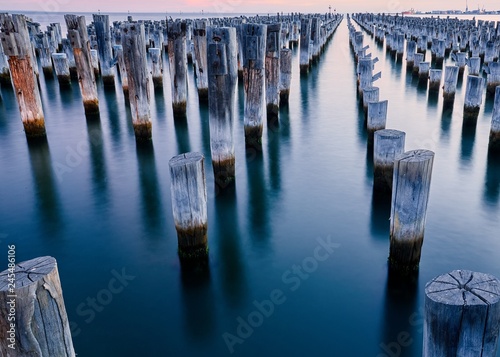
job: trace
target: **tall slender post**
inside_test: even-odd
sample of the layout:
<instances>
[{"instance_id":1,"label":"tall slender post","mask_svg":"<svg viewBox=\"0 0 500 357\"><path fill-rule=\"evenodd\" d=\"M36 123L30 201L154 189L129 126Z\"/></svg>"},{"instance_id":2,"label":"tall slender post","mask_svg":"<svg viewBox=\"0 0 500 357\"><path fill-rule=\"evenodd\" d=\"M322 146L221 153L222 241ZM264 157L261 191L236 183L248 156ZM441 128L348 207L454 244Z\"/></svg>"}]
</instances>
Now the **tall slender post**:
<instances>
[{"instance_id":1,"label":"tall slender post","mask_svg":"<svg viewBox=\"0 0 500 357\"><path fill-rule=\"evenodd\" d=\"M2 45L0 45L0 84L6 84L10 85L11 84L10 71L8 62L8 58L5 54Z\"/></svg>"},{"instance_id":2,"label":"tall slender post","mask_svg":"<svg viewBox=\"0 0 500 357\"><path fill-rule=\"evenodd\" d=\"M404 274L417 270L419 265L424 234L426 215L432 172L434 153L428 150L416 150L406 152L395 159L394 164L393 186L390 225L390 245L389 266L391 270Z\"/></svg>"},{"instance_id":3,"label":"tall slender post","mask_svg":"<svg viewBox=\"0 0 500 357\"><path fill-rule=\"evenodd\" d=\"M51 51L48 40L47 33L39 33L36 35L37 41L40 61L44 75L48 78L53 78L53 69L51 57Z\"/></svg>"},{"instance_id":4,"label":"tall slender post","mask_svg":"<svg viewBox=\"0 0 500 357\"><path fill-rule=\"evenodd\" d=\"M32 57L32 50L26 23L26 19L24 15L16 15L0 14L0 23L2 30L0 34L0 39L5 53L8 57L10 72L19 107L21 118L27 138L46 136L43 109L38 85L34 70L35 63Z\"/></svg>"},{"instance_id":5,"label":"tall slender post","mask_svg":"<svg viewBox=\"0 0 500 357\"><path fill-rule=\"evenodd\" d=\"M115 60L118 66L122 88L125 97L128 101L129 96L128 81L128 79L127 72L125 64L122 45L118 45L114 45L113 47L115 56ZM120 34L120 44L121 42L121 32Z\"/></svg>"},{"instance_id":6,"label":"tall slender post","mask_svg":"<svg viewBox=\"0 0 500 357\"><path fill-rule=\"evenodd\" d=\"M304 74L308 73L310 64L309 61L310 54L309 53L310 49L311 27L312 19L308 18L301 19L300 43L300 72Z\"/></svg>"},{"instance_id":7,"label":"tall slender post","mask_svg":"<svg viewBox=\"0 0 500 357\"><path fill-rule=\"evenodd\" d=\"M428 282L425 287L425 313L423 335L423 357L454 356L472 356L493 357L497 356L500 319L500 281L493 275L463 270L456 270L437 277Z\"/></svg>"},{"instance_id":8,"label":"tall slender post","mask_svg":"<svg viewBox=\"0 0 500 357\"><path fill-rule=\"evenodd\" d=\"M284 48L280 52L280 104L288 104L289 98L290 89L292 73L292 50Z\"/></svg>"},{"instance_id":9,"label":"tall slender post","mask_svg":"<svg viewBox=\"0 0 500 357\"><path fill-rule=\"evenodd\" d=\"M236 119L235 105L238 74L236 29L231 27L208 27L207 31L208 53L207 62L209 113L210 137L212 163L216 185L219 189L223 189L235 180L235 152L233 138L233 124Z\"/></svg>"},{"instance_id":10,"label":"tall slender post","mask_svg":"<svg viewBox=\"0 0 500 357\"><path fill-rule=\"evenodd\" d=\"M68 38L64 38L63 40L62 38L62 51L67 57L70 72L71 78L78 78L75 59L73 51L71 44L71 42Z\"/></svg>"},{"instance_id":11,"label":"tall slender post","mask_svg":"<svg viewBox=\"0 0 500 357\"><path fill-rule=\"evenodd\" d=\"M152 136L152 126L150 114L150 99L149 78L147 68L147 61L145 49L145 43L144 24L132 22L122 24L121 30L122 34L122 42L125 66L127 71L129 98L133 124L136 140L139 141L151 140Z\"/></svg>"},{"instance_id":12,"label":"tall slender post","mask_svg":"<svg viewBox=\"0 0 500 357\"><path fill-rule=\"evenodd\" d=\"M207 197L204 161L204 156L196 152L191 152L174 156L169 162L171 181L171 191L173 215L178 239L178 252L181 262L189 264L191 263L206 262L208 258L207 232L208 228Z\"/></svg>"},{"instance_id":13,"label":"tall slender post","mask_svg":"<svg viewBox=\"0 0 500 357\"><path fill-rule=\"evenodd\" d=\"M186 45L186 21L178 21L173 22L169 20L168 25L168 50L169 66L172 90L172 104L174 117L186 117L187 95L187 68Z\"/></svg>"},{"instance_id":14,"label":"tall slender post","mask_svg":"<svg viewBox=\"0 0 500 357\"><path fill-rule=\"evenodd\" d=\"M161 50L158 48L152 48L150 47L148 51L151 57L152 75L153 84L155 88L162 88L163 84L163 63L161 54Z\"/></svg>"},{"instance_id":15,"label":"tall slender post","mask_svg":"<svg viewBox=\"0 0 500 357\"><path fill-rule=\"evenodd\" d=\"M279 114L279 98L280 70L280 45L281 23L275 24L267 25L266 54L265 61L266 85L267 119L272 120L277 119Z\"/></svg>"},{"instance_id":16,"label":"tall slender post","mask_svg":"<svg viewBox=\"0 0 500 357\"><path fill-rule=\"evenodd\" d=\"M489 150L493 152L500 152L500 86L497 86L496 89L495 94L493 111L489 141Z\"/></svg>"},{"instance_id":17,"label":"tall slender post","mask_svg":"<svg viewBox=\"0 0 500 357\"><path fill-rule=\"evenodd\" d=\"M97 41L101 75L104 86L114 86L115 80L115 73L112 64L113 57L112 54L112 41L109 20L109 15L93 14L93 20Z\"/></svg>"},{"instance_id":18,"label":"tall slender post","mask_svg":"<svg viewBox=\"0 0 500 357\"><path fill-rule=\"evenodd\" d=\"M206 32L207 24L207 20L195 20L193 26L194 59L195 70L196 80L197 87L199 100L204 102L208 100L208 88L207 65L207 36Z\"/></svg>"},{"instance_id":19,"label":"tall slender post","mask_svg":"<svg viewBox=\"0 0 500 357\"><path fill-rule=\"evenodd\" d=\"M68 30L68 36L71 42L72 47L78 74L78 79L82 96L86 116L87 115L94 115L99 113L99 102L97 93L97 89L94 72L92 66L92 62L90 50L90 43L88 38L87 29L84 16L71 15L67 14L65 18Z\"/></svg>"},{"instance_id":20,"label":"tall slender post","mask_svg":"<svg viewBox=\"0 0 500 357\"><path fill-rule=\"evenodd\" d=\"M247 145L254 146L260 144L262 135L263 127L265 104L265 58L266 42L267 26L259 24L244 24L242 29L243 42L242 40L243 50L243 73L245 97L244 122L245 136Z\"/></svg>"},{"instance_id":21,"label":"tall slender post","mask_svg":"<svg viewBox=\"0 0 500 357\"><path fill-rule=\"evenodd\" d=\"M414 64L414 59L416 51L416 42L411 40L410 40L408 41L407 42L406 50L407 58L406 56L407 64L407 69L412 69Z\"/></svg>"},{"instance_id":22,"label":"tall slender post","mask_svg":"<svg viewBox=\"0 0 500 357\"><path fill-rule=\"evenodd\" d=\"M391 129L382 129L384 130L379 130L374 133L374 154L373 158L374 164L374 190L380 193L392 193L392 187L394 167L394 162L395 158L403 154L405 146L405 132Z\"/></svg>"},{"instance_id":23,"label":"tall slender post","mask_svg":"<svg viewBox=\"0 0 500 357\"><path fill-rule=\"evenodd\" d=\"M0 356L51 356L72 357L76 356L73 345L68 317L66 312L56 260L52 257L44 256L27 261L21 262L0 273L0 330L4 335L0 340ZM15 275L15 284L10 284L12 274ZM13 310L15 314L15 324L11 318ZM15 345L14 350L8 345Z\"/></svg>"}]
</instances>

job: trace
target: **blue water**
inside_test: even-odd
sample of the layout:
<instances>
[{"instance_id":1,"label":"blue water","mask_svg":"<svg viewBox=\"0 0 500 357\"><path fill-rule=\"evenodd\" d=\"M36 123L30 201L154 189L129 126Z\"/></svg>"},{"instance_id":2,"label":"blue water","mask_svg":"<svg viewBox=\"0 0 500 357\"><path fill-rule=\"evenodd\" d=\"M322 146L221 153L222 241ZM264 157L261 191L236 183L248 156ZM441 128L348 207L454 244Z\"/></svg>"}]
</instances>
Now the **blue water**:
<instances>
[{"instance_id":1,"label":"blue water","mask_svg":"<svg viewBox=\"0 0 500 357\"><path fill-rule=\"evenodd\" d=\"M459 86L453 111L443 111L441 95L434 97L418 86L404 67L366 36L365 41L380 60L375 69L383 74L378 82L382 99L389 99L388 127L407 132L406 149L426 148L436 152L421 264L417 283L393 283L386 274L389 245L389 204L372 199L372 166L363 119L356 96L356 69L348 44L348 33L345 20L307 77L298 76L298 52L295 48L290 106L281 108L279 127L265 127L261 152L246 152L244 146L242 85L239 89L237 106L240 114L234 128L236 151L236 186L233 194L216 195L211 167L207 108L199 105L191 66L189 70L187 122L174 121L171 108L170 77L165 66L164 91L152 95L153 140L151 146L136 146L129 110L118 82L113 90L98 85L101 112L99 120L86 120L77 83L63 91L55 80L40 77L48 140L32 143L26 140L13 90L3 86L0 107L0 244L7 257L7 244L15 244L18 262L47 254L57 259L67 313L72 324L74 346L78 356L224 356L232 354L239 356L421 356L424 285L432 278L455 269L468 269L500 276L500 162L487 156L487 150L493 100L484 98L475 130L461 127L465 82ZM185 151L201 151L206 158L209 224L209 274L194 277L181 271L177 254L177 239L172 217L168 163L171 157Z\"/></svg>"}]
</instances>

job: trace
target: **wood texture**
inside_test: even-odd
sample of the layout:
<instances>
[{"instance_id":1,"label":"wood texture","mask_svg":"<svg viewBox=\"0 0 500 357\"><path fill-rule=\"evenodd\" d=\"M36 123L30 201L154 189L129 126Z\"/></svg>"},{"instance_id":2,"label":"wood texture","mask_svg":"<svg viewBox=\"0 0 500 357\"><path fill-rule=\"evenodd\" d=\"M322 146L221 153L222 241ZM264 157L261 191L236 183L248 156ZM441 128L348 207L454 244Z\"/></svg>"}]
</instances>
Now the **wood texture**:
<instances>
[{"instance_id":1,"label":"wood texture","mask_svg":"<svg viewBox=\"0 0 500 357\"><path fill-rule=\"evenodd\" d=\"M500 86L497 86L495 94L493 112L489 140L489 150L496 153L500 152Z\"/></svg>"},{"instance_id":2,"label":"wood texture","mask_svg":"<svg viewBox=\"0 0 500 357\"><path fill-rule=\"evenodd\" d=\"M278 118L279 114L279 103L280 65L280 45L281 23L277 24L273 24L267 25L266 51L265 58L266 91L267 118L273 120Z\"/></svg>"},{"instance_id":3,"label":"wood texture","mask_svg":"<svg viewBox=\"0 0 500 357\"><path fill-rule=\"evenodd\" d=\"M284 48L280 52L280 103L281 105L288 104L291 84L292 72L292 50Z\"/></svg>"},{"instance_id":4,"label":"wood texture","mask_svg":"<svg viewBox=\"0 0 500 357\"><path fill-rule=\"evenodd\" d=\"M0 272L0 333L2 337L0 341L0 355L12 357L44 357L48 356L69 357L75 356L68 319L63 298L56 260L51 257L46 256L19 263L15 266L15 289L13 293L9 291L8 278L8 271ZM7 348L9 343L5 338L10 327L10 323L7 318L9 311L8 301L13 301L11 295L15 295L15 304L16 330L15 339L16 349Z\"/></svg>"},{"instance_id":5,"label":"wood texture","mask_svg":"<svg viewBox=\"0 0 500 357\"><path fill-rule=\"evenodd\" d=\"M53 53L52 58L56 75L58 79L59 84L62 86L67 86L71 84L71 79L69 66L66 54L64 53Z\"/></svg>"},{"instance_id":6,"label":"wood texture","mask_svg":"<svg viewBox=\"0 0 500 357\"><path fill-rule=\"evenodd\" d=\"M405 133L401 131L390 129L382 129L384 130L379 130L374 133L374 154L373 158L374 162L374 189L379 192L386 193L392 193L392 187L394 167L394 159L404 153L405 143Z\"/></svg>"},{"instance_id":7,"label":"wood texture","mask_svg":"<svg viewBox=\"0 0 500 357\"><path fill-rule=\"evenodd\" d=\"M454 102L455 96L458 80L459 72L459 68L455 66L446 66L444 76L443 97L445 102Z\"/></svg>"},{"instance_id":8,"label":"wood texture","mask_svg":"<svg viewBox=\"0 0 500 357\"><path fill-rule=\"evenodd\" d=\"M484 79L481 77L470 75L467 78L464 106L464 119L466 122L470 122L474 123L477 118L480 108L482 102L482 98L484 86Z\"/></svg>"},{"instance_id":9,"label":"wood texture","mask_svg":"<svg viewBox=\"0 0 500 357\"><path fill-rule=\"evenodd\" d=\"M114 67L112 64L113 60L111 31L109 21L109 15L93 14L93 23L95 30L98 47L98 51L100 66L101 76L104 86L114 86L115 80L115 74Z\"/></svg>"},{"instance_id":10,"label":"wood texture","mask_svg":"<svg viewBox=\"0 0 500 357\"><path fill-rule=\"evenodd\" d=\"M148 51L150 55L151 61L151 71L153 84L155 88L163 88L163 61L161 52L160 48L152 48L150 47Z\"/></svg>"},{"instance_id":11,"label":"wood texture","mask_svg":"<svg viewBox=\"0 0 500 357\"><path fill-rule=\"evenodd\" d=\"M207 64L207 20L195 20L193 24L193 33L194 55L194 62L196 81L199 99L202 101L208 101L208 87Z\"/></svg>"},{"instance_id":12,"label":"wood texture","mask_svg":"<svg viewBox=\"0 0 500 357\"><path fill-rule=\"evenodd\" d=\"M186 116L187 94L187 65L186 42L186 22L178 20L174 22L169 20L167 27L168 37L168 47L167 47L169 62L169 68L171 80L172 102L174 117L178 117L182 118Z\"/></svg>"},{"instance_id":13,"label":"wood texture","mask_svg":"<svg viewBox=\"0 0 500 357\"><path fill-rule=\"evenodd\" d=\"M454 356L471 356L493 357L497 355L500 319L500 281L492 275L464 270L456 270L449 273L436 277L426 284L425 291L425 310L423 352L423 357Z\"/></svg>"}]
</instances>

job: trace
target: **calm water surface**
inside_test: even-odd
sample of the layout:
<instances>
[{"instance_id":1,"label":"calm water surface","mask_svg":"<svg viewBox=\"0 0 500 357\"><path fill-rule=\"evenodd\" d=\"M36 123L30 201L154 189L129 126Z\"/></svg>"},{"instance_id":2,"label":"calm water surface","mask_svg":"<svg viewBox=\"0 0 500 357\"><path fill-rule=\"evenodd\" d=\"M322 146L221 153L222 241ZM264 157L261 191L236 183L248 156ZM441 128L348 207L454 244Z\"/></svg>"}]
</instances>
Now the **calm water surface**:
<instances>
[{"instance_id":1,"label":"calm water surface","mask_svg":"<svg viewBox=\"0 0 500 357\"><path fill-rule=\"evenodd\" d=\"M298 49L294 49L294 74L289 106L280 110L280 127L266 127L260 152L246 152L244 145L242 87L237 101L238 119L235 124L237 176L234 194L216 195L211 172L208 109L199 105L191 66L189 70L189 99L186 122L173 121L169 74L166 66L164 91L153 93L151 104L153 135L152 145L136 146L129 110L120 87L105 90L99 82L100 120L86 120L77 83L61 91L56 80L39 77L47 129L47 141L27 143L13 90L3 86L0 107L0 244L7 256L7 244L16 244L18 262L47 254L57 258L67 312L72 323L75 349L79 356L225 356L231 353L223 337L240 333L244 338L233 340L234 355L251 356L421 356L423 309L424 284L435 276L460 268L500 275L500 160L486 155L493 103L485 97L475 129L461 127L465 81L460 83L453 111L443 111L441 95L433 96L415 82L404 67L366 36L372 53L380 59L375 69L383 74L378 82L382 99L389 99L388 127L407 132L406 149L431 148L436 153L420 272L416 284L393 284L386 274L389 245L389 205L372 198L372 160L366 144L367 136L356 96L356 70L348 45L348 33L345 19L308 77L298 76ZM207 171L210 263L207 276L195 277L181 272L177 255L177 239L172 217L168 159L185 151L200 151L205 155ZM115 275L127 274L121 292L111 295L105 291ZM256 305L272 297L279 302L260 320ZM408 346L395 345L399 334L407 332L412 336ZM239 327L249 317L255 328ZM334 243L328 250L322 249L326 242ZM312 258L321 249L321 261Z\"/></svg>"}]
</instances>

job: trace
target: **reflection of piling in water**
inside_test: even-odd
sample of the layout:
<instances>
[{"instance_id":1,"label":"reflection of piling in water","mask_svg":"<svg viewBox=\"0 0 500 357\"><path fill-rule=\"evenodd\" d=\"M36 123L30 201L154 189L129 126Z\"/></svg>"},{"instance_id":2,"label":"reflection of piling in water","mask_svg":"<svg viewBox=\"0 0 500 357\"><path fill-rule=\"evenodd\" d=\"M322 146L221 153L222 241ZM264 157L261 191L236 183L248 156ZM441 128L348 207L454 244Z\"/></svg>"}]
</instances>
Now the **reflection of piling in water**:
<instances>
[{"instance_id":1,"label":"reflection of piling in water","mask_svg":"<svg viewBox=\"0 0 500 357\"><path fill-rule=\"evenodd\" d=\"M392 190L392 186L394 167L394 160L400 155L404 153L405 141L405 133L401 131L390 129L386 129L382 130L379 130L374 133L374 154L373 158L374 164L374 190L381 192L385 192L390 193Z\"/></svg>"},{"instance_id":2,"label":"reflection of piling in water","mask_svg":"<svg viewBox=\"0 0 500 357\"><path fill-rule=\"evenodd\" d=\"M483 89L484 79L481 77L469 75L467 79L465 98L464 105L464 122L470 122L474 123L478 116L482 100Z\"/></svg>"},{"instance_id":3,"label":"reflection of piling in water","mask_svg":"<svg viewBox=\"0 0 500 357\"><path fill-rule=\"evenodd\" d=\"M423 356L473 356L496 357L499 337L498 328L500 324L500 281L494 276L487 274L463 270L456 270L449 273L436 277L426 284L425 291L425 318L423 344Z\"/></svg>"},{"instance_id":4,"label":"reflection of piling in water","mask_svg":"<svg viewBox=\"0 0 500 357\"><path fill-rule=\"evenodd\" d=\"M187 26L185 21L176 20L175 22L171 21L168 22L168 48L169 68L171 80L172 104L174 117L186 117L187 97L187 84L186 39L186 34Z\"/></svg>"},{"instance_id":5,"label":"reflection of piling in water","mask_svg":"<svg viewBox=\"0 0 500 357\"><path fill-rule=\"evenodd\" d=\"M496 87L494 102L493 112L490 132L489 141L489 150L493 152L500 152L500 86Z\"/></svg>"},{"instance_id":6,"label":"reflection of piling in water","mask_svg":"<svg viewBox=\"0 0 500 357\"><path fill-rule=\"evenodd\" d=\"M280 52L280 84L279 88L280 100L280 105L284 105L288 104L289 98L290 89L292 73L292 50L284 48Z\"/></svg>"},{"instance_id":7,"label":"reflection of piling in water","mask_svg":"<svg viewBox=\"0 0 500 357\"><path fill-rule=\"evenodd\" d=\"M94 72L92 67L92 63L90 45L84 16L70 15L65 15L65 19L68 30L68 37L71 42L77 70L79 83L85 111L85 115L94 115L99 113L99 103L97 93L97 89Z\"/></svg>"},{"instance_id":8,"label":"reflection of piling in water","mask_svg":"<svg viewBox=\"0 0 500 357\"><path fill-rule=\"evenodd\" d=\"M121 28L124 59L127 74L129 97L133 125L136 140L151 140L152 136L152 126L150 112L150 99L149 80L145 47L144 25L140 23L131 22L133 23L123 23Z\"/></svg>"},{"instance_id":9,"label":"reflection of piling in water","mask_svg":"<svg viewBox=\"0 0 500 357\"><path fill-rule=\"evenodd\" d=\"M391 269L403 274L417 270L419 265L424 234L426 215L432 172L434 153L428 150L416 150L406 152L395 159L394 166L391 215L390 238L390 247L389 264Z\"/></svg>"},{"instance_id":10,"label":"reflection of piling in water","mask_svg":"<svg viewBox=\"0 0 500 357\"><path fill-rule=\"evenodd\" d=\"M208 258L207 229L208 220L207 209L207 196L204 163L204 157L201 153L192 152L174 156L169 162L171 181L171 191L173 215L178 238L178 251L181 262L192 263L206 262Z\"/></svg>"},{"instance_id":11,"label":"reflection of piling in water","mask_svg":"<svg viewBox=\"0 0 500 357\"><path fill-rule=\"evenodd\" d=\"M455 66L445 66L444 82L443 91L444 106L448 106L453 104L455 97L456 90L458 81L459 72L459 68Z\"/></svg>"},{"instance_id":12,"label":"reflection of piling in water","mask_svg":"<svg viewBox=\"0 0 500 357\"><path fill-rule=\"evenodd\" d=\"M235 178L235 155L233 137L233 124L235 120L235 107L237 79L237 53L236 32L234 28L224 27L226 28L208 27L207 35L208 47L208 57L207 62L209 113L211 153L215 182L219 189L227 187Z\"/></svg>"},{"instance_id":13,"label":"reflection of piling in water","mask_svg":"<svg viewBox=\"0 0 500 357\"><path fill-rule=\"evenodd\" d=\"M54 65L55 72L60 86L69 86L71 83L71 77L67 58L66 54L62 53L53 53L52 58Z\"/></svg>"},{"instance_id":14,"label":"reflection of piling in water","mask_svg":"<svg viewBox=\"0 0 500 357\"><path fill-rule=\"evenodd\" d=\"M244 120L245 140L247 145L252 146L258 145L261 141L263 128L265 104L266 103L265 92L265 60L266 40L267 26L256 24L244 24L242 29L243 43L243 72L245 99Z\"/></svg>"},{"instance_id":15,"label":"reflection of piling in water","mask_svg":"<svg viewBox=\"0 0 500 357\"><path fill-rule=\"evenodd\" d=\"M25 132L27 138L41 137L46 135L43 109L38 85L34 72L34 66L36 66L36 59L32 57L32 51L26 23L26 19L24 15L16 15L0 14L0 23L2 30L0 37L4 52L9 58L10 73L18 104Z\"/></svg>"},{"instance_id":16,"label":"reflection of piling in water","mask_svg":"<svg viewBox=\"0 0 500 357\"><path fill-rule=\"evenodd\" d=\"M441 69L431 69L429 75L429 91L432 92L439 92L440 87L441 83L442 71Z\"/></svg>"},{"instance_id":17,"label":"reflection of piling in water","mask_svg":"<svg viewBox=\"0 0 500 357\"><path fill-rule=\"evenodd\" d=\"M5 356L10 355L24 356L28 355L72 357L76 356L73 346L69 320L66 312L56 260L48 256L36 258L16 264L14 268L15 276L15 284L7 284L10 271L6 270L0 273L2 284L0 288L0 316L6 317L0 320L0 329L5 332L12 328L13 322L7 319L9 312L9 304L14 300L16 318L15 323L18 330L11 335L15 341L10 343L7 338L2 338L0 345L0 353ZM16 345L18 353L11 354L10 344Z\"/></svg>"},{"instance_id":18,"label":"reflection of piling in water","mask_svg":"<svg viewBox=\"0 0 500 357\"><path fill-rule=\"evenodd\" d=\"M375 101L367 103L367 120L368 142L369 144L373 144L374 133L378 130L385 129L387 116L388 100L382 101Z\"/></svg>"}]
</instances>

